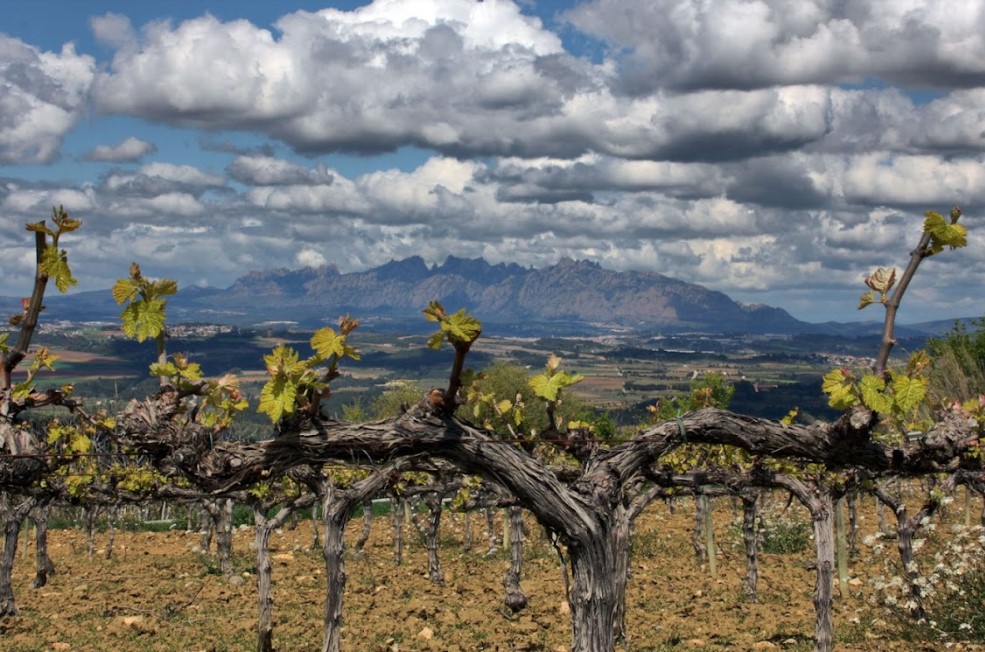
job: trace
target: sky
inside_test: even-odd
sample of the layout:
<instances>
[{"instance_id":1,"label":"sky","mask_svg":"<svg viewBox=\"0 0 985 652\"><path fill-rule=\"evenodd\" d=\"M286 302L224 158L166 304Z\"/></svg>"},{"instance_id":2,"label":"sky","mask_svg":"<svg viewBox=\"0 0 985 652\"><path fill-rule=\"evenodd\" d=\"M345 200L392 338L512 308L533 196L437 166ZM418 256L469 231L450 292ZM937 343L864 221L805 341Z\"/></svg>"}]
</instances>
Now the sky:
<instances>
[{"instance_id":1,"label":"sky","mask_svg":"<svg viewBox=\"0 0 985 652\"><path fill-rule=\"evenodd\" d=\"M651 271L719 290L739 301L777 306L808 322L883 319L880 305L856 311L865 276L877 267L904 267L919 237L924 213L962 206L970 246L925 260L899 311L901 323L985 315L985 223L985 0L604 0L549 2L518 0L233 1L3 0L0 49L0 295L29 294L34 270L33 236L23 228L62 205L85 225L62 240L81 291L107 289L137 261L146 276L175 278L181 286L227 286L251 270L329 265L348 273L415 255L437 265L450 255L545 268L564 257L597 262L607 269Z\"/></svg>"}]
</instances>

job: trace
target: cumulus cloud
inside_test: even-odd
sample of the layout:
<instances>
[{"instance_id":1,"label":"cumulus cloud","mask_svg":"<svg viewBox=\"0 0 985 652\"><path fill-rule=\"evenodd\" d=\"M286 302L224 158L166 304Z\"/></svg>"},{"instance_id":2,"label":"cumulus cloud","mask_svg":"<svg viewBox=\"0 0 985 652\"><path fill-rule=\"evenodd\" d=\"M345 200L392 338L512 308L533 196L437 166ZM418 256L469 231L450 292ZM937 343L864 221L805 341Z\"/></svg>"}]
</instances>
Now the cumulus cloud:
<instances>
[{"instance_id":1,"label":"cumulus cloud","mask_svg":"<svg viewBox=\"0 0 985 652\"><path fill-rule=\"evenodd\" d=\"M136 171L116 170L107 174L103 180L103 184L108 191L117 196L144 197L150 198L167 193L179 192L192 196L200 196L209 189L220 188L227 184L223 176L202 171L190 165L179 165L168 163L150 163L142 166Z\"/></svg>"},{"instance_id":2,"label":"cumulus cloud","mask_svg":"<svg viewBox=\"0 0 985 652\"><path fill-rule=\"evenodd\" d=\"M270 156L256 155L244 155L236 158L227 168L227 173L234 179L244 184L265 186L282 185L331 185L335 175L323 165L317 166L314 170L310 170L299 164Z\"/></svg>"},{"instance_id":3,"label":"cumulus cloud","mask_svg":"<svg viewBox=\"0 0 985 652\"><path fill-rule=\"evenodd\" d=\"M118 114L199 131L186 140L209 152L208 165L156 159L154 146L137 138L94 148L87 159L144 165L92 166L99 178L61 183L0 179L0 208L20 220L41 218L60 202L88 221L73 252L97 278L116 278L110 255L172 266L176 276L223 286L249 269L329 263L347 272L414 254L439 263L449 254L536 266L553 264L562 256L592 259L614 269L649 269L728 292L742 298L820 312L847 295L850 319L862 276L916 236L925 209L963 204L972 223L985 204L985 62L984 2L713 0L592 0L564 14L572 41L605 44L590 57L566 49L558 35L509 0L379 0L352 10L287 13L270 28L206 15L188 20L134 25L121 14L92 18L90 29L112 59L97 63L66 45L58 55L0 36L0 162L39 162L57 159L61 140L91 102L95 117ZM985 254L968 253L965 277L985 280ZM947 262L927 267L926 282L936 284L955 269ZM413 169L400 158L404 147L428 153ZM31 251L27 237L3 223L18 251ZM339 151L366 157L350 171ZM831 304L804 288L831 291ZM386 152L386 165L372 168L373 155ZM930 307L952 300L924 295ZM8 259L0 274L17 267Z\"/></svg>"},{"instance_id":4,"label":"cumulus cloud","mask_svg":"<svg viewBox=\"0 0 985 652\"><path fill-rule=\"evenodd\" d=\"M572 9L565 16L572 25L609 43L615 49L627 48L631 54L620 62L619 88L637 95L662 87L732 89L807 84L858 84L871 77L912 86L979 86L985 81L985 10L980 3L929 3L918 0L862 0L845 3L813 0L792 3L781 0L713 0L697 3L687 0L594 0Z\"/></svg>"},{"instance_id":5,"label":"cumulus cloud","mask_svg":"<svg viewBox=\"0 0 985 652\"><path fill-rule=\"evenodd\" d=\"M295 258L295 263L300 267L312 267L316 268L326 265L326 259L322 253L310 248L305 248L298 252Z\"/></svg>"},{"instance_id":6,"label":"cumulus cloud","mask_svg":"<svg viewBox=\"0 0 985 652\"><path fill-rule=\"evenodd\" d=\"M65 135L76 123L87 99L89 88L95 76L95 63L92 57L78 54L73 44L67 43L59 53L41 51L19 40L0 33L0 164L47 163L58 157L61 144Z\"/></svg>"},{"instance_id":7,"label":"cumulus cloud","mask_svg":"<svg viewBox=\"0 0 985 652\"><path fill-rule=\"evenodd\" d=\"M64 206L72 213L82 213L94 209L97 199L94 191L91 187L87 188L13 186L8 191L0 204L5 210L22 216L32 221L37 221L49 217L53 206Z\"/></svg>"},{"instance_id":8,"label":"cumulus cloud","mask_svg":"<svg viewBox=\"0 0 985 652\"><path fill-rule=\"evenodd\" d=\"M97 77L92 95L103 110L198 127L264 130L300 151L382 152L410 143L450 152L477 149L493 152L522 151L529 140L544 141L559 136L558 117L568 96L582 84L598 82L585 76L585 66L563 52L560 39L512 3L439 0L410 4L393 0L380 0L350 12L328 9L315 13L297 12L277 21L278 35L241 20L224 23L209 15L173 26L161 23L148 24L140 32L136 46L118 50L109 70Z\"/></svg>"},{"instance_id":9,"label":"cumulus cloud","mask_svg":"<svg viewBox=\"0 0 985 652\"><path fill-rule=\"evenodd\" d=\"M113 146L105 145L98 145L83 157L87 160L106 162L134 162L150 154L157 152L157 147L153 144L135 137L129 137L117 145Z\"/></svg>"}]
</instances>

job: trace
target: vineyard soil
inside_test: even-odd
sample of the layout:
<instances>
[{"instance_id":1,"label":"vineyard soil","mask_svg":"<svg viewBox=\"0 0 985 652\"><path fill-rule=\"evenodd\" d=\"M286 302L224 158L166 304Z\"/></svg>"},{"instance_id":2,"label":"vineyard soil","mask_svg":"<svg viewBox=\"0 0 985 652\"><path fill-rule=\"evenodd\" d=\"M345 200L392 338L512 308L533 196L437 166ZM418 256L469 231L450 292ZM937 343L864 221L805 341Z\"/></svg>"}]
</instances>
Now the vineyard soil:
<instances>
[{"instance_id":1,"label":"vineyard soil","mask_svg":"<svg viewBox=\"0 0 985 652\"><path fill-rule=\"evenodd\" d=\"M46 587L32 590L34 545L22 536L14 583L21 615L0 622L0 648L6 652L77 651L243 651L255 649L256 590L251 547L252 528L238 530L234 539L235 580L223 578L213 557L200 554L198 532L117 532L111 560L104 557L108 533L98 535L96 557L87 560L84 534L77 530L52 531L49 550L58 570ZM441 588L428 582L426 554L412 526L405 528L404 565L395 568L389 517L378 518L363 556L348 555L343 649L359 652L430 650L450 651L567 651L570 633L557 557L531 520L522 585L530 599L528 608L514 617L502 605L502 578L508 564L508 551L500 550L486 558L485 520L473 517L474 546L470 552L462 552L463 522L460 514L443 518L441 559L447 584ZM628 598L628 629L633 650L810 650L813 631L811 552L761 555L758 603L740 598L745 562L739 531L728 500L715 501L716 535L721 546L717 579L696 562L691 543L693 501L681 499L673 513L662 502L651 507L638 523ZM325 573L319 550L313 550L311 521L301 521L296 528L275 533L271 540L274 570L275 647L283 651L320 650ZM852 579L846 595L834 594L838 650L933 650L938 648L894 639L889 624L871 609L871 577L885 568L863 545L862 556L851 560ZM875 515L864 514L859 538L875 531ZM807 520L794 504L786 516ZM361 523L357 517L349 530L353 542ZM959 645L949 649L982 651L985 647Z\"/></svg>"}]
</instances>

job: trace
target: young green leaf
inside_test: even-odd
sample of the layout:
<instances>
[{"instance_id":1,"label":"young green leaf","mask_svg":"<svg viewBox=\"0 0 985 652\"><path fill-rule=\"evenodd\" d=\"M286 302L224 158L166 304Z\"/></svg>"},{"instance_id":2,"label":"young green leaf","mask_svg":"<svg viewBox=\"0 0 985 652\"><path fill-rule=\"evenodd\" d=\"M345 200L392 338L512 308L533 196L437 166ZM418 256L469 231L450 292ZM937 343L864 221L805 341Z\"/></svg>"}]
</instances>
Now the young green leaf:
<instances>
[{"instance_id":1,"label":"young green leaf","mask_svg":"<svg viewBox=\"0 0 985 652\"><path fill-rule=\"evenodd\" d=\"M266 413L273 423L277 423L284 415L293 413L297 397L297 385L293 383L286 376L278 376L269 380L261 390L258 412Z\"/></svg>"},{"instance_id":2,"label":"young green leaf","mask_svg":"<svg viewBox=\"0 0 985 652\"><path fill-rule=\"evenodd\" d=\"M863 404L879 414L889 414L893 406L893 398L886 393L886 384L883 378L872 374L863 376L859 384L859 388Z\"/></svg>"},{"instance_id":3,"label":"young green leaf","mask_svg":"<svg viewBox=\"0 0 985 652\"><path fill-rule=\"evenodd\" d=\"M72 275L67 262L67 253L63 250L59 250L56 246L48 245L43 251L39 271L43 274L54 280L55 284L59 291L64 293L71 287L77 284L77 280Z\"/></svg>"},{"instance_id":4,"label":"young green leaf","mask_svg":"<svg viewBox=\"0 0 985 652\"><path fill-rule=\"evenodd\" d=\"M152 363L150 366L150 372L152 376L159 377L171 377L178 374L178 369L173 363L169 361L164 363Z\"/></svg>"},{"instance_id":5,"label":"young green leaf","mask_svg":"<svg viewBox=\"0 0 985 652\"><path fill-rule=\"evenodd\" d=\"M481 335L481 323L473 316L462 309L449 316L441 303L436 300L432 300L427 308L422 311L426 317L428 321L434 321L439 323L440 330L429 337L427 344L430 348L439 349L445 337L453 346L470 345Z\"/></svg>"},{"instance_id":6,"label":"young green leaf","mask_svg":"<svg viewBox=\"0 0 985 652\"><path fill-rule=\"evenodd\" d=\"M52 221L58 228L56 232L52 234L56 244L58 239L61 234L73 231L79 228L83 224L81 220L71 218L62 205L56 208L52 207Z\"/></svg>"},{"instance_id":7,"label":"young green leaf","mask_svg":"<svg viewBox=\"0 0 985 652\"><path fill-rule=\"evenodd\" d=\"M150 338L156 338L165 328L165 301L158 299L146 301L133 301L121 312L121 326L124 333L140 342Z\"/></svg>"},{"instance_id":8,"label":"young green leaf","mask_svg":"<svg viewBox=\"0 0 985 652\"><path fill-rule=\"evenodd\" d=\"M933 211L927 211L925 215L924 230L931 236L930 253L935 254L941 252L944 247L959 248L967 245L967 228L955 222L947 222L943 216Z\"/></svg>"},{"instance_id":9,"label":"young green leaf","mask_svg":"<svg viewBox=\"0 0 985 652\"><path fill-rule=\"evenodd\" d=\"M929 382L927 378L923 377L911 377L901 374L893 374L891 381L891 385L893 390L893 402L902 413L907 413L919 406L923 401L926 396Z\"/></svg>"},{"instance_id":10,"label":"young green leaf","mask_svg":"<svg viewBox=\"0 0 985 652\"><path fill-rule=\"evenodd\" d=\"M311 339L311 346L322 360L331 358L333 355L337 359L348 357L354 360L359 360L360 356L357 350L346 343L346 335L341 333L336 333L335 330L329 327L325 327L316 331Z\"/></svg>"},{"instance_id":11,"label":"young green leaf","mask_svg":"<svg viewBox=\"0 0 985 652\"><path fill-rule=\"evenodd\" d=\"M873 293L870 289L861 295L858 307L859 310L863 309L876 301Z\"/></svg>"},{"instance_id":12,"label":"young green leaf","mask_svg":"<svg viewBox=\"0 0 985 652\"><path fill-rule=\"evenodd\" d=\"M112 288L112 295L116 303L120 305L136 298L140 289L138 283L131 279L118 279Z\"/></svg>"},{"instance_id":13,"label":"young green leaf","mask_svg":"<svg viewBox=\"0 0 985 652\"><path fill-rule=\"evenodd\" d=\"M43 221L41 222L33 223L29 223L26 225L26 229L31 232L42 233L54 237L55 233L51 229L47 228Z\"/></svg>"},{"instance_id":14,"label":"young green leaf","mask_svg":"<svg viewBox=\"0 0 985 652\"><path fill-rule=\"evenodd\" d=\"M546 373L538 374L530 378L529 383L530 387L538 397L548 401L556 401L561 390L582 381L584 376L577 374L570 374L563 372L555 372L552 376Z\"/></svg>"},{"instance_id":15,"label":"young green leaf","mask_svg":"<svg viewBox=\"0 0 985 652\"><path fill-rule=\"evenodd\" d=\"M828 372L822 379L822 391L829 396L829 404L833 409L845 410L857 405L859 401L854 385L854 376L846 370L839 368Z\"/></svg>"},{"instance_id":16,"label":"young green leaf","mask_svg":"<svg viewBox=\"0 0 985 652\"><path fill-rule=\"evenodd\" d=\"M454 344L464 343L465 344L470 344L476 340L481 334L481 323L462 308L442 322L441 327L450 341Z\"/></svg>"}]
</instances>

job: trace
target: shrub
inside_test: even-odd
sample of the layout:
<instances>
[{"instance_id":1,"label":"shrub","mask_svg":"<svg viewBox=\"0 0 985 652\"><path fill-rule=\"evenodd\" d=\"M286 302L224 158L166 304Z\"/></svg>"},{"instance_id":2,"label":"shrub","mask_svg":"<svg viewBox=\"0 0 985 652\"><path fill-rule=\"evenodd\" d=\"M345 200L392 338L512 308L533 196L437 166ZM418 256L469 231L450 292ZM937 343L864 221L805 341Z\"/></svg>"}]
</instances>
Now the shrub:
<instances>
[{"instance_id":1,"label":"shrub","mask_svg":"<svg viewBox=\"0 0 985 652\"><path fill-rule=\"evenodd\" d=\"M761 540L760 551L770 554L794 554L803 552L809 549L812 535L811 523L795 521L783 518L773 521L762 521L760 532Z\"/></svg>"},{"instance_id":2,"label":"shrub","mask_svg":"<svg viewBox=\"0 0 985 652\"><path fill-rule=\"evenodd\" d=\"M919 586L926 616L918 621L909 614L915 605L909 594L908 583L902 576L878 577L874 582L879 598L896 623L901 637L912 640L977 641L985 640L985 611L980 607L985 601L985 532L981 526L969 527L954 525L952 539L943 542L933 556L933 566L927 565L927 570L913 568L918 574L914 581Z\"/></svg>"}]
</instances>

